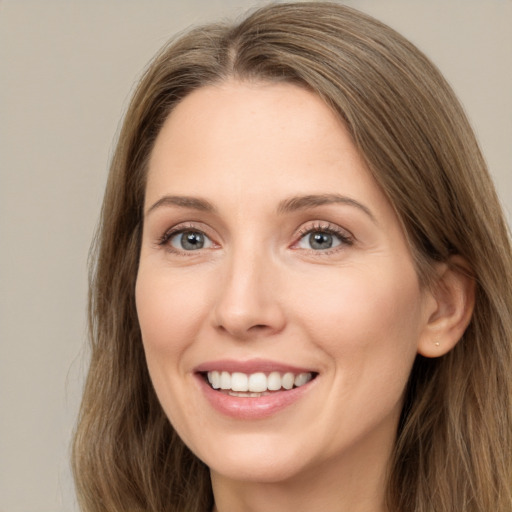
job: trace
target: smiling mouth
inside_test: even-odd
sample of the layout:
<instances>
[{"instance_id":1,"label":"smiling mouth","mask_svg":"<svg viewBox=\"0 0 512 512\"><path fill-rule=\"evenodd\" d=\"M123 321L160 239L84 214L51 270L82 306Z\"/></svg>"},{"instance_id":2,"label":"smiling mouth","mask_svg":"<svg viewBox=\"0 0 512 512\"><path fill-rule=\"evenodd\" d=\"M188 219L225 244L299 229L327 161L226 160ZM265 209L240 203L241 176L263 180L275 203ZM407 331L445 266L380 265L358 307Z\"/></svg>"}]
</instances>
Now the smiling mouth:
<instances>
[{"instance_id":1,"label":"smiling mouth","mask_svg":"<svg viewBox=\"0 0 512 512\"><path fill-rule=\"evenodd\" d=\"M287 372L283 373L275 371L269 373L259 372L248 374L240 372L214 371L202 372L204 378L211 388L215 390L231 396L240 397L257 397L266 396L276 392L288 391L305 385L316 377L318 373L312 372L299 373Z\"/></svg>"}]
</instances>

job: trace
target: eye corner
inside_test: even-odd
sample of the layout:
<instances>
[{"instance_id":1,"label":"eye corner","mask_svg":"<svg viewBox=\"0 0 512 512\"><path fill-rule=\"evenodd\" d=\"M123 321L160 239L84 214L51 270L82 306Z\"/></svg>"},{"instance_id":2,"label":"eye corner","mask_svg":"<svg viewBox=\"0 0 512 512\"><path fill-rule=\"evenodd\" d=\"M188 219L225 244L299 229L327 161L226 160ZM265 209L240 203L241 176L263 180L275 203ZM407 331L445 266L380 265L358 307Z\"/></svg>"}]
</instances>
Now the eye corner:
<instances>
[{"instance_id":1,"label":"eye corner","mask_svg":"<svg viewBox=\"0 0 512 512\"><path fill-rule=\"evenodd\" d=\"M294 250L304 250L309 251L318 255L332 253L347 247L353 245L355 240L353 236L349 231L329 222L315 221L315 222L307 224L300 228L291 247Z\"/></svg>"},{"instance_id":2,"label":"eye corner","mask_svg":"<svg viewBox=\"0 0 512 512\"><path fill-rule=\"evenodd\" d=\"M201 253L205 250L220 248L220 246L209 232L208 228L204 226L199 226L189 222L176 225L164 231L155 241L155 246L159 248L165 248L169 253L181 256L191 256Z\"/></svg>"}]
</instances>

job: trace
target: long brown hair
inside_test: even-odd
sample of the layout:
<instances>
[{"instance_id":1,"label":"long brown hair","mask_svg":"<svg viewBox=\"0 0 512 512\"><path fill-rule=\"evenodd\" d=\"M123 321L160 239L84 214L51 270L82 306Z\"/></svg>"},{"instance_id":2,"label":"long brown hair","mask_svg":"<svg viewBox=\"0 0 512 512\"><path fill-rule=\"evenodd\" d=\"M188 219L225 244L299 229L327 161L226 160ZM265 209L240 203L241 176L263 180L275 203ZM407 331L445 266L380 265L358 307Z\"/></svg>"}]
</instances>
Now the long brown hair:
<instances>
[{"instance_id":1,"label":"long brown hair","mask_svg":"<svg viewBox=\"0 0 512 512\"><path fill-rule=\"evenodd\" d=\"M147 161L162 124L177 103L194 89L234 77L241 80L284 81L298 84L318 94L343 119L373 175L397 211L411 245L420 279L428 287L433 262L450 261L451 255L460 255L467 263L476 282L476 305L471 322L459 344L444 357L429 360L418 355L410 378L391 465L388 488L388 510L395 512L490 512L512 511L512 253L509 234L479 147L459 102L437 69L412 44L385 25L354 10L332 3L273 4L256 11L237 25L218 24L197 28L164 48L148 68L135 93L127 113L112 163L92 258L89 310L91 361L73 448L74 475L82 511L203 512L213 505L208 469L184 446L165 417L152 388L145 362L134 301L134 291L139 252Z\"/></svg>"}]
</instances>

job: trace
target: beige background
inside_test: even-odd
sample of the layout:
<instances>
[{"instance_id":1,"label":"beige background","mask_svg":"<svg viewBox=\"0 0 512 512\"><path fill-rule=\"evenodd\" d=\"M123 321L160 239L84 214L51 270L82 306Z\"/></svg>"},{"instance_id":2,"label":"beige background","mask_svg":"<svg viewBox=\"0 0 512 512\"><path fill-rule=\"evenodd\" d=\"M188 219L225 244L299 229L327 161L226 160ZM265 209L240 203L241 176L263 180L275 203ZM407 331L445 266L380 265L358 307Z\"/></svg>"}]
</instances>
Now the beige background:
<instances>
[{"instance_id":1,"label":"beige background","mask_svg":"<svg viewBox=\"0 0 512 512\"><path fill-rule=\"evenodd\" d=\"M0 0L0 481L0 512L49 512L77 510L67 461L69 440L77 410L84 369L86 255L98 213L109 160L121 116L136 79L154 52L174 33L198 22L237 15L258 2L237 0L99 1L54 1ZM512 212L512 0L356 0L346 2L378 17L408 36L438 64L461 98L476 129L506 209Z\"/></svg>"}]
</instances>

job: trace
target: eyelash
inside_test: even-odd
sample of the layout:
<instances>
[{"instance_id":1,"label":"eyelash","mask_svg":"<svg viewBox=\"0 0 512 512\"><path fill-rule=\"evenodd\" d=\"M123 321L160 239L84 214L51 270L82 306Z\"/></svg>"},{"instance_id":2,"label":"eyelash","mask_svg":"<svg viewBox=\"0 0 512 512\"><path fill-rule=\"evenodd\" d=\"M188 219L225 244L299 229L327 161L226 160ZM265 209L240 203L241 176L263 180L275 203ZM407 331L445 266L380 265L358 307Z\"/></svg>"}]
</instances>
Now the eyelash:
<instances>
[{"instance_id":1,"label":"eyelash","mask_svg":"<svg viewBox=\"0 0 512 512\"><path fill-rule=\"evenodd\" d=\"M296 245L305 237L313 233L326 233L335 237L340 241L340 246L323 250L317 250L311 249L310 251L318 255L335 252L345 246L352 246L354 243L354 238L347 231L329 223L319 223L300 229L292 246ZM178 225L166 231L157 241L157 246L166 246L166 249L171 253L190 256L196 251L181 251L172 246L169 242L174 236L190 231L193 232L201 233L211 241L212 239L206 234L204 230L199 228L192 224L186 225Z\"/></svg>"},{"instance_id":2,"label":"eyelash","mask_svg":"<svg viewBox=\"0 0 512 512\"><path fill-rule=\"evenodd\" d=\"M189 256L194 255L195 251L187 251L185 250L181 251L172 246L169 242L175 236L187 232L195 232L203 234L207 238L210 240L212 239L205 233L204 229L200 229L192 224L185 225L181 224L168 230L158 239L157 244L159 246L165 246L167 251L176 254Z\"/></svg>"},{"instance_id":3,"label":"eyelash","mask_svg":"<svg viewBox=\"0 0 512 512\"><path fill-rule=\"evenodd\" d=\"M341 242L339 248L337 245L336 247L323 250L310 250L315 254L319 255L327 253L335 252L345 246L352 246L354 243L354 238L347 231L329 223L317 223L299 230L296 241L293 245L297 245L304 237L313 233L326 233L335 237Z\"/></svg>"}]
</instances>

